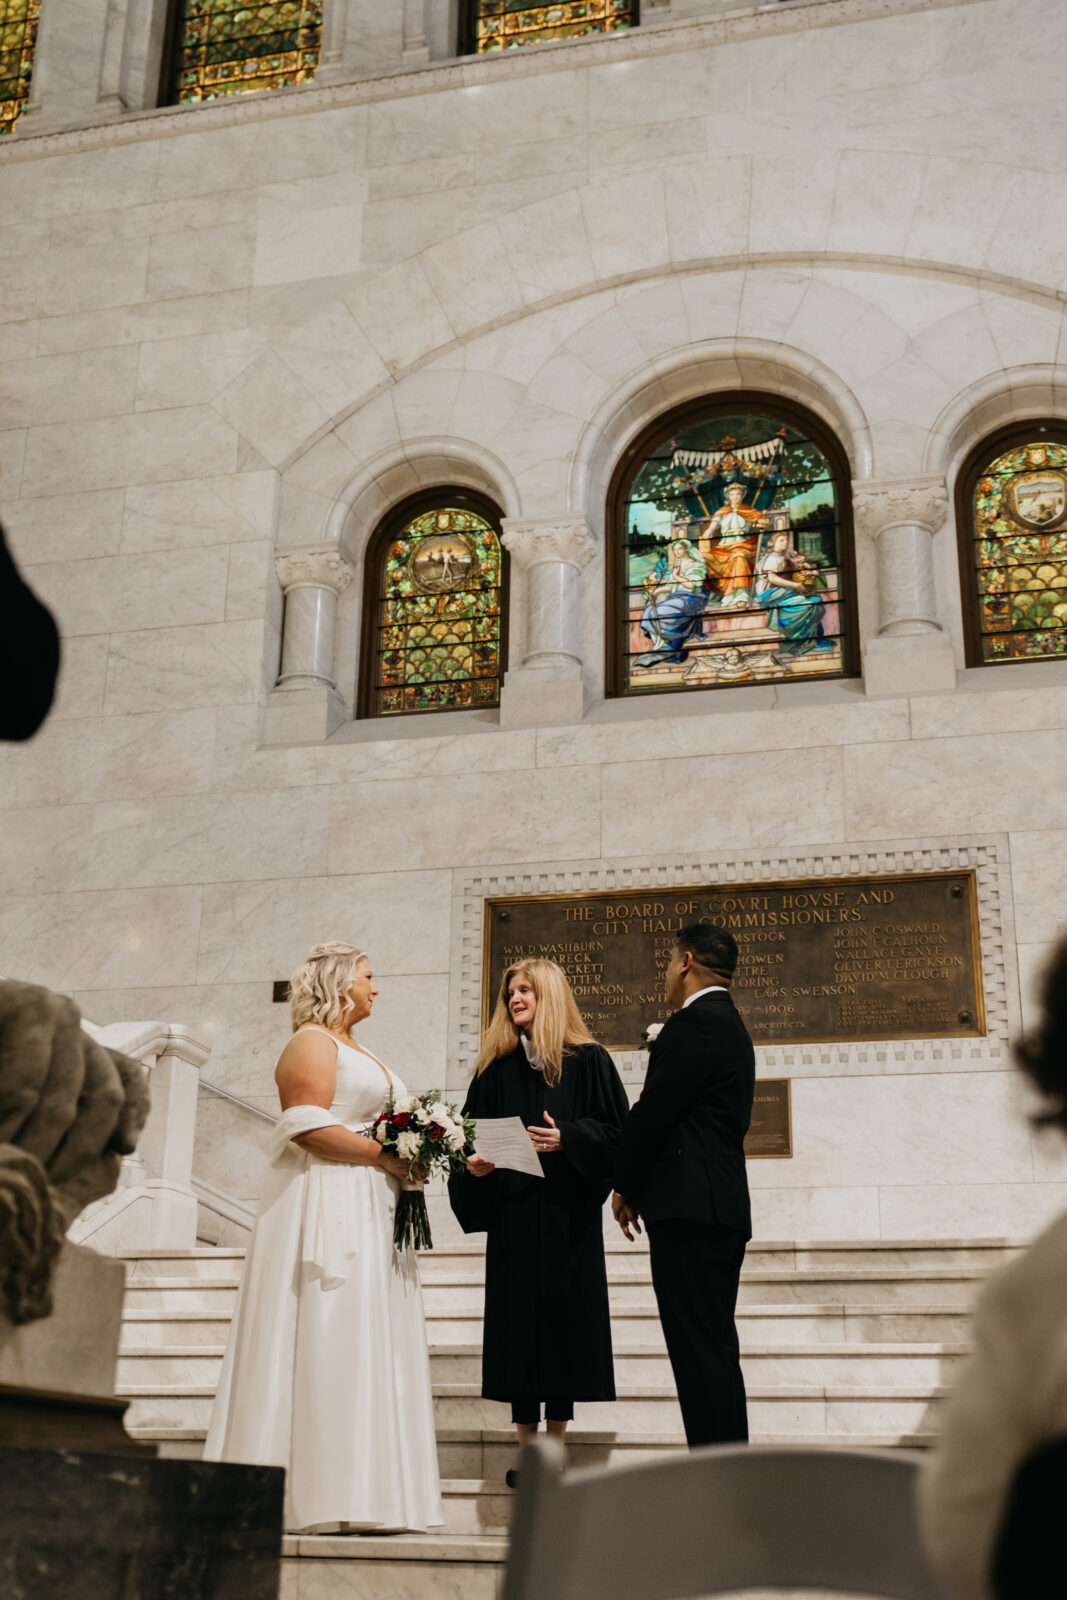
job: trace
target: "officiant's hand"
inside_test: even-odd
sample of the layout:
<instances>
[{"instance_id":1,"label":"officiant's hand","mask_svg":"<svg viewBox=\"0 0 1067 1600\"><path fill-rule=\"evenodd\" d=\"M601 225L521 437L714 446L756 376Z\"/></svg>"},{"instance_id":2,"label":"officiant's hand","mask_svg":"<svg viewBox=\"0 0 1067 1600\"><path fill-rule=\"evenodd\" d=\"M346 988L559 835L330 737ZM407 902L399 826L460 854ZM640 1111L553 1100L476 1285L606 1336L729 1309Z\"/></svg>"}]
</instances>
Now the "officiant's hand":
<instances>
[{"instance_id":1,"label":"officiant's hand","mask_svg":"<svg viewBox=\"0 0 1067 1600\"><path fill-rule=\"evenodd\" d=\"M495 1170L495 1164L485 1160L475 1154L468 1158L466 1165L468 1173L476 1177L486 1176Z\"/></svg>"},{"instance_id":2,"label":"officiant's hand","mask_svg":"<svg viewBox=\"0 0 1067 1600\"><path fill-rule=\"evenodd\" d=\"M559 1150L561 1142L561 1133L552 1116L545 1111L544 1115L546 1126L528 1126L527 1130L534 1145L536 1151L540 1154L550 1153Z\"/></svg>"}]
</instances>

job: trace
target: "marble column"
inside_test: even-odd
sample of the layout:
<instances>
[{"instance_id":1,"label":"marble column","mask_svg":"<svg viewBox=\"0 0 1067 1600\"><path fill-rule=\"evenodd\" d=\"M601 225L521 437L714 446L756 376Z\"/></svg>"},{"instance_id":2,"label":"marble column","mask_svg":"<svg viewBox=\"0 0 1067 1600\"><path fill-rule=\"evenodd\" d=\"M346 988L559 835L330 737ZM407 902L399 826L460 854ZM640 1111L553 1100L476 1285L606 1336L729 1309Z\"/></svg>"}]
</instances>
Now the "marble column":
<instances>
[{"instance_id":1,"label":"marble column","mask_svg":"<svg viewBox=\"0 0 1067 1600\"><path fill-rule=\"evenodd\" d=\"M565 517L529 519L503 519L503 542L516 566L522 571L525 600L525 646L522 664L506 673L501 704L501 723L513 726L578 721L584 712L582 672L582 593L581 572L595 554L597 546L584 515Z\"/></svg>"},{"instance_id":2,"label":"marble column","mask_svg":"<svg viewBox=\"0 0 1067 1600\"><path fill-rule=\"evenodd\" d=\"M955 688L956 661L954 648L941 623L937 601L933 541L946 519L949 502L944 478L933 476L902 480L868 481L854 485L854 508L857 530L876 546L879 624L877 634L865 642L863 657L865 686L868 694L907 693Z\"/></svg>"},{"instance_id":3,"label":"marble column","mask_svg":"<svg viewBox=\"0 0 1067 1600\"><path fill-rule=\"evenodd\" d=\"M335 548L292 552L276 557L275 567L284 595L281 670L268 707L264 736L269 743L316 742L328 736L344 718L346 712L335 682L334 649L338 598L352 582L353 570Z\"/></svg>"}]
</instances>

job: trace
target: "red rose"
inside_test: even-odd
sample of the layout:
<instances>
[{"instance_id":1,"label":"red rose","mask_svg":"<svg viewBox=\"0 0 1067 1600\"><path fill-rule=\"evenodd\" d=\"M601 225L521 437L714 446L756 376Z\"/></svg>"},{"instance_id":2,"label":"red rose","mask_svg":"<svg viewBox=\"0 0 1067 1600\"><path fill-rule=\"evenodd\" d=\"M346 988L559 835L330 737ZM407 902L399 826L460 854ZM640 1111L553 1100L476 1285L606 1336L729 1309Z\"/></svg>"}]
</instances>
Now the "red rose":
<instances>
[{"instance_id":1,"label":"red rose","mask_svg":"<svg viewBox=\"0 0 1067 1600\"><path fill-rule=\"evenodd\" d=\"M443 1130L442 1126L437 1124L433 1124L430 1129L430 1135L431 1139L436 1140L442 1136Z\"/></svg>"},{"instance_id":2,"label":"red rose","mask_svg":"<svg viewBox=\"0 0 1067 1600\"><path fill-rule=\"evenodd\" d=\"M404 1131L408 1128L410 1120L410 1116L407 1112L396 1115L394 1121L397 1131Z\"/></svg>"}]
</instances>

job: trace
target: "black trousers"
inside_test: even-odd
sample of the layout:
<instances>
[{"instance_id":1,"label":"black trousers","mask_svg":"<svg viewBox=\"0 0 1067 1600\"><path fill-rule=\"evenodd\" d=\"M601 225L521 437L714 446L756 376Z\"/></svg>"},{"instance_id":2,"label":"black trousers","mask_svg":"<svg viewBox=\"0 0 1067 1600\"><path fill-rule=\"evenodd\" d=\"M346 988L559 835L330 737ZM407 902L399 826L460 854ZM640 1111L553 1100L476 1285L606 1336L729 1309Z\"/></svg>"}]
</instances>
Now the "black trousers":
<instances>
[{"instance_id":1,"label":"black trousers","mask_svg":"<svg viewBox=\"0 0 1067 1600\"><path fill-rule=\"evenodd\" d=\"M535 1398L522 1397L514 1399L511 1404L513 1424L537 1426L541 1419L541 1401ZM563 1397L545 1399L545 1421L569 1422L573 1420L573 1400Z\"/></svg>"},{"instance_id":2,"label":"black trousers","mask_svg":"<svg viewBox=\"0 0 1067 1600\"><path fill-rule=\"evenodd\" d=\"M735 1319L738 1284L747 1241L738 1230L690 1221L667 1220L647 1225L650 1244L652 1278L689 1447L748 1441L746 1398Z\"/></svg>"}]
</instances>

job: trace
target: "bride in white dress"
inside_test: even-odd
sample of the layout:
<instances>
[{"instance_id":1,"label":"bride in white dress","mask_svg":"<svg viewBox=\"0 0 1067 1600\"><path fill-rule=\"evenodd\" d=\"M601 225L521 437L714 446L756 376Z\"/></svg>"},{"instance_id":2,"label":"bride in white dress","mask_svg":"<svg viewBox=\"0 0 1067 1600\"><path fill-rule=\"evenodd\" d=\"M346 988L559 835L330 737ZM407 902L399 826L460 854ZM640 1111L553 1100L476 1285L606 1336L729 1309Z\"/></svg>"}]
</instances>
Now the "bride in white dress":
<instances>
[{"instance_id":1,"label":"bride in white dress","mask_svg":"<svg viewBox=\"0 0 1067 1600\"><path fill-rule=\"evenodd\" d=\"M204 1454L206 1459L286 1467L286 1529L312 1532L424 1530L442 1521L428 1349L418 1268L414 1251L396 1252L391 1239L396 1199L408 1164L384 1152L376 1141L359 1132L383 1109L391 1089L398 1098L407 1092L395 1074L349 1038L349 1030L370 1013L376 991L367 958L350 944L318 944L290 981L290 1000L294 1034L279 1058L276 1075L283 1113L271 1138L269 1168L250 1242Z\"/></svg>"}]
</instances>

